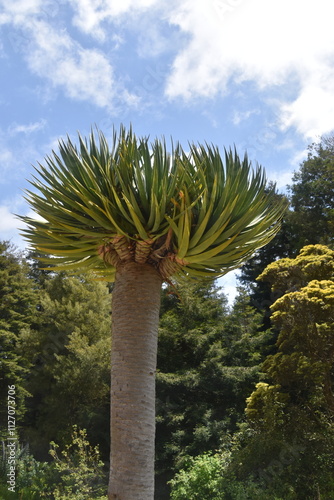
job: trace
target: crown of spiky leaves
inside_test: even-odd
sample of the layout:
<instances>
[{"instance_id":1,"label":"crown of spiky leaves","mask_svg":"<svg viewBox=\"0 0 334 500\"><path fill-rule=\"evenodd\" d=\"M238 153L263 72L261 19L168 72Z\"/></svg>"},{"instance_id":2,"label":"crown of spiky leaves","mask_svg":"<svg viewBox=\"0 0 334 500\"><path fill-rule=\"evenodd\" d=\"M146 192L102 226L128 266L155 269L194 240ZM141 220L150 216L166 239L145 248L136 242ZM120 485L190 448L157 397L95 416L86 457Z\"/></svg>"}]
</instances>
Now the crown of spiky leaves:
<instances>
[{"instance_id":1,"label":"crown of spiky leaves","mask_svg":"<svg viewBox=\"0 0 334 500\"><path fill-rule=\"evenodd\" d=\"M111 148L102 132L92 132L87 140L79 135L77 146L68 138L59 142L59 153L54 152L45 159L46 165L39 165L31 183L34 189L27 191L27 201L39 218L20 217L26 224L23 235L37 251L46 254L45 261L55 269L87 269L112 282L118 265L129 260L154 265L164 279L177 275L216 278L241 265L255 250L269 242L276 235L286 203L275 195L275 187L267 191L264 171L260 166L253 170L246 156L241 160L235 151L225 150L223 160L216 146L190 144L188 154L178 144L169 154L164 140L149 142L148 138L137 138L132 131L121 126L119 133L113 132Z\"/></svg>"}]
</instances>

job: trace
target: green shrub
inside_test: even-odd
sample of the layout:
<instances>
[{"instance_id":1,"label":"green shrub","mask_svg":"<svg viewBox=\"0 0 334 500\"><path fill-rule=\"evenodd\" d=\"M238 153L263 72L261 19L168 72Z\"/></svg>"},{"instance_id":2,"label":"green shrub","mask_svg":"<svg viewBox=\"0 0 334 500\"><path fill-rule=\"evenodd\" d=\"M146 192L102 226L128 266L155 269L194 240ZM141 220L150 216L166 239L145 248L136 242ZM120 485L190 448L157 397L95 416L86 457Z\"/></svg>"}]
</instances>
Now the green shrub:
<instances>
[{"instance_id":1,"label":"green shrub","mask_svg":"<svg viewBox=\"0 0 334 500\"><path fill-rule=\"evenodd\" d=\"M16 479L15 492L10 492L6 483L6 479L2 476L2 484L0 484L0 500L37 500L41 499L60 500L102 500L106 500L107 481L103 463L100 459L98 447L91 447L87 439L86 430L78 430L74 425L71 444L65 445L65 449L58 453L59 446L52 442L50 453L53 459L51 463L39 462L31 455L27 449L17 454L16 467Z\"/></svg>"},{"instance_id":2,"label":"green shrub","mask_svg":"<svg viewBox=\"0 0 334 500\"><path fill-rule=\"evenodd\" d=\"M294 499L294 496L282 496L274 491L270 491L263 485L249 478L243 481L236 479L229 465L230 463L231 452L226 452L222 454L204 454L194 458L189 457L183 469L179 471L169 483L171 487L171 500L275 500L287 500Z\"/></svg>"},{"instance_id":3,"label":"green shrub","mask_svg":"<svg viewBox=\"0 0 334 500\"><path fill-rule=\"evenodd\" d=\"M171 500L222 500L226 499L221 490L222 488L222 460L220 455L205 454L194 458L189 457L188 462L185 469L179 471L174 478L169 483L171 486Z\"/></svg>"},{"instance_id":4,"label":"green shrub","mask_svg":"<svg viewBox=\"0 0 334 500\"><path fill-rule=\"evenodd\" d=\"M72 436L72 441L59 455L57 451L59 447L56 443L51 443L51 448L50 453L54 460L54 467L61 480L54 486L53 495L55 500L89 500L93 498L97 500L106 499L106 481L103 462L100 459L98 447L91 447L87 439L87 435L85 430L79 430L74 425Z\"/></svg>"}]
</instances>

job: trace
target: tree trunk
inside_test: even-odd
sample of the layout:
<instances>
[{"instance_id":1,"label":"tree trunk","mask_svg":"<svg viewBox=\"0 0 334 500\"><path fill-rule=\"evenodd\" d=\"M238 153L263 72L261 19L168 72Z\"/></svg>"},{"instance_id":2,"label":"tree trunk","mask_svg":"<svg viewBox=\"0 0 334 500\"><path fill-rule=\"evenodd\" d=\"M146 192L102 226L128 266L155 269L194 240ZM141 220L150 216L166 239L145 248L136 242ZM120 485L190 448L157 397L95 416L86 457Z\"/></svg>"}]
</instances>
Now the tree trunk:
<instances>
[{"instance_id":1,"label":"tree trunk","mask_svg":"<svg viewBox=\"0 0 334 500\"><path fill-rule=\"evenodd\" d=\"M160 298L162 279L151 265L126 262L117 267L115 285L112 295L112 346L111 369L111 459L108 495L109 500L153 500L154 496L155 410L155 374L156 368Z\"/></svg>"}]
</instances>

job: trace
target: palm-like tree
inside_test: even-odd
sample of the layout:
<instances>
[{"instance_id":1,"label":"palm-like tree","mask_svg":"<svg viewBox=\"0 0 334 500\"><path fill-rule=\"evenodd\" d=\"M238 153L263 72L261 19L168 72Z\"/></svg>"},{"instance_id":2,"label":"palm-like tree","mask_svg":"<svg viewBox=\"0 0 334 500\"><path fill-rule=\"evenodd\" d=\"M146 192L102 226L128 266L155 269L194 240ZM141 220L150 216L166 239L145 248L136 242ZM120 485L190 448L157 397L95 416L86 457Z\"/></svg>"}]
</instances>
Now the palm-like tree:
<instances>
[{"instance_id":1,"label":"palm-like tree","mask_svg":"<svg viewBox=\"0 0 334 500\"><path fill-rule=\"evenodd\" d=\"M38 174L31 182L34 189L27 192L27 200L40 218L21 217L27 226L23 233L35 250L53 256L45 258L54 269L89 269L100 278L115 282L112 298L111 423L111 461L109 498L129 500L153 500L154 490L155 378L161 282L172 278L216 278L239 266L258 248L269 242L277 232L284 209L284 202L278 202L274 190L266 191L266 179L262 167L252 170L246 156L242 161L234 150L225 151L225 163L216 147L191 144L187 153L178 145L168 154L164 140L151 142L146 138L137 139L132 131L121 127L119 133L114 132L110 148L101 131L85 140L79 135L78 146L68 139L59 143L59 153L54 152L46 158L46 166L41 165L36 169Z\"/></svg>"}]
</instances>

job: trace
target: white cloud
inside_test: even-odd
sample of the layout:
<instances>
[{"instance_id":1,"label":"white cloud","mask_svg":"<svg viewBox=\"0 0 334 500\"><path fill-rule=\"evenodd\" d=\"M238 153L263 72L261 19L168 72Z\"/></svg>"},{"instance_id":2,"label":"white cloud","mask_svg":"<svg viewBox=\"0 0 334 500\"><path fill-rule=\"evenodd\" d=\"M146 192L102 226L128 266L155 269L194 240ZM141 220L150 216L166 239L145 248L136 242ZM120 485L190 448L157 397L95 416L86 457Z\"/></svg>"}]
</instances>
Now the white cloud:
<instances>
[{"instance_id":1,"label":"white cloud","mask_svg":"<svg viewBox=\"0 0 334 500\"><path fill-rule=\"evenodd\" d=\"M0 169L2 180L3 182L5 179L6 171L14 162L14 157L15 159L13 152L4 144L2 140L0 142Z\"/></svg>"},{"instance_id":2,"label":"white cloud","mask_svg":"<svg viewBox=\"0 0 334 500\"><path fill-rule=\"evenodd\" d=\"M0 18L0 23L8 23L10 22L16 25L23 25L30 16L39 14L43 5L43 0L16 0L12 2L8 2L7 0L0 0L0 6L2 7L3 11ZM49 1L44 3L44 8L48 5Z\"/></svg>"},{"instance_id":3,"label":"white cloud","mask_svg":"<svg viewBox=\"0 0 334 500\"><path fill-rule=\"evenodd\" d=\"M22 249L26 248L26 244L19 232L27 226L14 214L25 214L30 217L40 220L42 220L37 214L30 210L22 195L16 195L16 196L2 200L0 207L0 241L10 241L15 245Z\"/></svg>"},{"instance_id":4,"label":"white cloud","mask_svg":"<svg viewBox=\"0 0 334 500\"><path fill-rule=\"evenodd\" d=\"M22 124L13 124L9 127L9 131L10 135L14 135L18 133L22 133L28 135L29 135L34 132L41 130L45 127L47 121L43 119L37 122L26 124L28 125Z\"/></svg>"},{"instance_id":5,"label":"white cloud","mask_svg":"<svg viewBox=\"0 0 334 500\"><path fill-rule=\"evenodd\" d=\"M334 77L332 82L327 82L322 86L320 81L318 86L312 85L305 85L300 94L293 102L287 103L282 105L282 126L283 130L293 126L308 139L314 139L317 137L330 132L334 129Z\"/></svg>"},{"instance_id":6,"label":"white cloud","mask_svg":"<svg viewBox=\"0 0 334 500\"><path fill-rule=\"evenodd\" d=\"M333 104L334 100L334 75L333 68L334 46L334 31L331 26L334 15L334 4L326 0L321 0L315 5L313 1L263 0L234 1L230 0L215 0L209 5L199 0L185 0L179 4L178 10L170 13L168 20L189 36L188 42L175 58L172 71L166 86L166 93L169 98L183 97L187 101L199 96L210 97L227 92L230 82L239 83L246 81L254 81L260 90L269 89L279 94L280 86L291 85L299 89L296 96L288 100L282 99L280 113L284 114L284 126L294 126L307 137L326 132L334 128Z\"/></svg>"},{"instance_id":7,"label":"white cloud","mask_svg":"<svg viewBox=\"0 0 334 500\"><path fill-rule=\"evenodd\" d=\"M113 0L112 2L109 0L70 0L74 12L73 23L83 32L92 36L100 41L104 41L109 35L109 30L103 25L108 21L116 19L125 14L130 14L130 16L139 11L144 11L153 7L159 0Z\"/></svg>"},{"instance_id":8,"label":"white cloud","mask_svg":"<svg viewBox=\"0 0 334 500\"><path fill-rule=\"evenodd\" d=\"M243 122L249 119L251 116L260 114L260 110L256 109L250 109L252 110L243 111L235 110L233 114L232 121L234 125L238 125Z\"/></svg>"},{"instance_id":9,"label":"white cloud","mask_svg":"<svg viewBox=\"0 0 334 500\"><path fill-rule=\"evenodd\" d=\"M106 56L95 49L85 49L71 38L66 32L60 32L52 29L50 25L42 21L35 21L31 34L33 38L30 49L26 56L30 69L40 76L48 79L53 85L62 87L69 97L79 100L87 100L101 107L111 107L115 89L113 70Z\"/></svg>"},{"instance_id":10,"label":"white cloud","mask_svg":"<svg viewBox=\"0 0 334 500\"><path fill-rule=\"evenodd\" d=\"M277 170L279 171L271 171L270 174L270 180L276 183L276 186L278 190L285 189L287 185L291 183L293 172L289 171L281 171Z\"/></svg>"},{"instance_id":11,"label":"white cloud","mask_svg":"<svg viewBox=\"0 0 334 500\"><path fill-rule=\"evenodd\" d=\"M234 271L231 271L221 278L220 277L217 281L218 286L222 286L223 288L223 292L226 296L228 300L228 305L232 306L237 294L237 286L239 286L239 284L237 278L239 274L238 270Z\"/></svg>"},{"instance_id":12,"label":"white cloud","mask_svg":"<svg viewBox=\"0 0 334 500\"><path fill-rule=\"evenodd\" d=\"M305 160L306 160L309 152L308 149L304 149L295 152L290 161L291 165L297 169L295 170L297 170L300 164Z\"/></svg>"},{"instance_id":13,"label":"white cloud","mask_svg":"<svg viewBox=\"0 0 334 500\"><path fill-rule=\"evenodd\" d=\"M16 230L16 229L18 225L18 219L9 211L8 207L4 205L0 205L0 234L3 232L7 232L12 230Z\"/></svg>"},{"instance_id":14,"label":"white cloud","mask_svg":"<svg viewBox=\"0 0 334 500\"><path fill-rule=\"evenodd\" d=\"M94 47L85 48L65 30L55 24L58 3L51 0L43 3L39 0L20 1L8 4L0 0L4 8L4 22L14 25L17 30L12 33L10 40L15 51L20 51L24 56L31 71L50 82L54 88L62 88L67 96L76 100L86 100L100 107L112 109L114 105L114 99L128 103L133 101L134 97L115 81L113 68L106 54ZM89 3L83 1L82 6L89 18ZM97 6L102 2L94 2Z\"/></svg>"},{"instance_id":15,"label":"white cloud","mask_svg":"<svg viewBox=\"0 0 334 500\"><path fill-rule=\"evenodd\" d=\"M101 24L108 15L109 8L105 5L105 2L98 0L71 0L70 2L73 8L74 13L73 24L79 28L83 32L101 40L105 40L106 35L104 30L101 25Z\"/></svg>"},{"instance_id":16,"label":"white cloud","mask_svg":"<svg viewBox=\"0 0 334 500\"><path fill-rule=\"evenodd\" d=\"M41 158L44 150L42 141L38 134L32 134L41 130L44 126L44 120L23 124L12 123L5 129L0 128L0 184L2 188L2 192L8 197L15 189L15 184L19 179L21 186L25 180L31 165ZM0 200L2 205L13 206L13 200L7 203L3 198ZM18 199L22 199L21 195Z\"/></svg>"}]
</instances>

